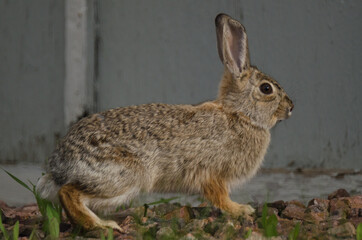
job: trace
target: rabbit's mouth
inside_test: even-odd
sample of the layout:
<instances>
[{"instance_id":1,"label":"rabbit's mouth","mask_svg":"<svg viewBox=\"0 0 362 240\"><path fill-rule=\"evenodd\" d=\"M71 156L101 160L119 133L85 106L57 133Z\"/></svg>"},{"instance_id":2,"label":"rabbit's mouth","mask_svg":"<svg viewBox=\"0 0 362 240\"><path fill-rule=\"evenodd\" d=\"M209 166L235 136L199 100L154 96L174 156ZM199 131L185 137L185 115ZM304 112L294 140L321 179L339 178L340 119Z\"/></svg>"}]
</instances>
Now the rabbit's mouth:
<instances>
[{"instance_id":1,"label":"rabbit's mouth","mask_svg":"<svg viewBox=\"0 0 362 240\"><path fill-rule=\"evenodd\" d=\"M277 122L279 122L283 120L285 120L291 117L293 108L293 106L283 107L285 106L279 106L277 110L275 111L274 115L277 119Z\"/></svg>"},{"instance_id":2,"label":"rabbit's mouth","mask_svg":"<svg viewBox=\"0 0 362 240\"><path fill-rule=\"evenodd\" d=\"M278 120L278 122L282 120L289 119L287 118L291 117L294 106L293 102L289 99L286 95L280 103L277 109L274 114L275 116Z\"/></svg>"}]
</instances>

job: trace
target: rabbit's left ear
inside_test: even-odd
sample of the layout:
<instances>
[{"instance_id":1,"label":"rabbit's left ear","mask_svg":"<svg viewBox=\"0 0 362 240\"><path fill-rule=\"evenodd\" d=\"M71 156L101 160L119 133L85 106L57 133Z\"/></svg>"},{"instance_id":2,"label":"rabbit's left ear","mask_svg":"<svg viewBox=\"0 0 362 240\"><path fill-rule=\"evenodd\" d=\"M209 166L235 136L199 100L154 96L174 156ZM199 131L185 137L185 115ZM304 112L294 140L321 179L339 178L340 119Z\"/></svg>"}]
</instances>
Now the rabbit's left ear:
<instances>
[{"instance_id":1,"label":"rabbit's left ear","mask_svg":"<svg viewBox=\"0 0 362 240\"><path fill-rule=\"evenodd\" d=\"M247 37L246 32L244 26L237 21L233 19L229 16L225 14L219 14L215 20L217 39L217 43L219 56L224 65L228 68L229 71L233 74L234 78L238 77L244 70L250 67L249 53L248 48Z\"/></svg>"}]
</instances>

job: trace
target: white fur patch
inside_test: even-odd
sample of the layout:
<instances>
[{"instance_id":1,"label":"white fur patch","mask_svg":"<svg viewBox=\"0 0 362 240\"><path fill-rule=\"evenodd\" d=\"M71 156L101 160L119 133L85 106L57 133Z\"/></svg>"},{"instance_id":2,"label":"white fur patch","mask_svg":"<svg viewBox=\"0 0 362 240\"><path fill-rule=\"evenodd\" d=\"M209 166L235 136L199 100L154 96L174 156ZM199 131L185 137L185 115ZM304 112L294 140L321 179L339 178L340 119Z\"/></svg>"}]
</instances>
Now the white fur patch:
<instances>
[{"instance_id":1,"label":"white fur patch","mask_svg":"<svg viewBox=\"0 0 362 240\"><path fill-rule=\"evenodd\" d=\"M60 188L60 186L56 185L54 181L52 179L49 173L40 178L36 186L36 191L39 195L40 197L48 200L54 203L59 203L58 192Z\"/></svg>"},{"instance_id":2,"label":"white fur patch","mask_svg":"<svg viewBox=\"0 0 362 240\"><path fill-rule=\"evenodd\" d=\"M137 195L139 194L140 190L139 188L135 187L131 188L123 194L122 195L110 198L89 198L83 202L91 209L91 210L99 212L99 211L104 213L108 212L113 211L118 207L123 204L126 203L131 200Z\"/></svg>"}]
</instances>

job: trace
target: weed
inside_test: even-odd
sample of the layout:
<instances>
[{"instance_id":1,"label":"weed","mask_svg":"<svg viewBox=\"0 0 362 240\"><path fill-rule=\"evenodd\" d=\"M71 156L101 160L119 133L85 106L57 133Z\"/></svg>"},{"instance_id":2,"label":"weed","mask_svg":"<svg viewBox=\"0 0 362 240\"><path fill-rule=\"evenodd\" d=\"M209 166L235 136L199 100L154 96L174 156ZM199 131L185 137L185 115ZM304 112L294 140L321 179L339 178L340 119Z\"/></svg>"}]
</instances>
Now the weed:
<instances>
[{"instance_id":1,"label":"weed","mask_svg":"<svg viewBox=\"0 0 362 240\"><path fill-rule=\"evenodd\" d=\"M356 239L358 240L362 240L362 223L359 223L356 230Z\"/></svg>"},{"instance_id":2,"label":"weed","mask_svg":"<svg viewBox=\"0 0 362 240\"><path fill-rule=\"evenodd\" d=\"M113 234L113 230L110 228L108 229L107 240L113 240L114 238ZM101 230L100 235L101 240L106 240L106 239L104 235L103 230Z\"/></svg>"},{"instance_id":3,"label":"weed","mask_svg":"<svg viewBox=\"0 0 362 240\"><path fill-rule=\"evenodd\" d=\"M0 229L3 234L3 237L5 240L9 240L10 238L10 236L7 230L6 231L4 224L3 226L2 217L2 213L0 210ZM15 240L17 240L19 236L19 221L17 221L13 227L12 238Z\"/></svg>"},{"instance_id":4,"label":"weed","mask_svg":"<svg viewBox=\"0 0 362 240\"><path fill-rule=\"evenodd\" d=\"M36 230L35 228L34 228L31 233L29 237L29 240L32 240L35 234Z\"/></svg>"},{"instance_id":5,"label":"weed","mask_svg":"<svg viewBox=\"0 0 362 240\"><path fill-rule=\"evenodd\" d=\"M59 236L59 225L61 221L61 217L62 209L60 205L56 204L53 203L47 200L40 197L36 191L36 187L33 183L29 182L31 186L28 185L19 179L9 172L2 168L3 171L7 173L10 177L21 185L32 193L36 199L39 210L44 218L43 229L46 233L50 235L51 238L58 238Z\"/></svg>"},{"instance_id":6,"label":"weed","mask_svg":"<svg viewBox=\"0 0 362 240\"><path fill-rule=\"evenodd\" d=\"M268 216L268 208L266 202L263 207L262 214L262 226L264 230L264 235L267 237L279 236L276 229L278 222L277 218L275 214L273 214L270 216Z\"/></svg>"},{"instance_id":7,"label":"weed","mask_svg":"<svg viewBox=\"0 0 362 240\"><path fill-rule=\"evenodd\" d=\"M299 234L300 230L300 223L297 223L291 232L289 233L288 240L296 240Z\"/></svg>"},{"instance_id":8,"label":"weed","mask_svg":"<svg viewBox=\"0 0 362 240\"><path fill-rule=\"evenodd\" d=\"M13 229L13 240L17 240L19 236L19 221L17 221L14 226Z\"/></svg>"},{"instance_id":9,"label":"weed","mask_svg":"<svg viewBox=\"0 0 362 240\"><path fill-rule=\"evenodd\" d=\"M244 236L245 240L246 239L250 237L252 233L252 229L249 229Z\"/></svg>"},{"instance_id":10,"label":"weed","mask_svg":"<svg viewBox=\"0 0 362 240\"><path fill-rule=\"evenodd\" d=\"M0 210L0 229L3 234L3 237L7 240L9 239L9 235L3 224L2 219L2 213Z\"/></svg>"}]
</instances>

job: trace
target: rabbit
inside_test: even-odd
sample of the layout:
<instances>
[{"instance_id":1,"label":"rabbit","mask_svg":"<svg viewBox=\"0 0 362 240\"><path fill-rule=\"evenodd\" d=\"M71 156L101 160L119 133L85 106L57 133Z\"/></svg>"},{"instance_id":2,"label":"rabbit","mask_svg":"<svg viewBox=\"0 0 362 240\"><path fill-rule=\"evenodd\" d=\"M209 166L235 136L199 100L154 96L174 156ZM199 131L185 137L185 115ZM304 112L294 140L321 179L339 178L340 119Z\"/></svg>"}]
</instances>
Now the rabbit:
<instances>
[{"instance_id":1,"label":"rabbit","mask_svg":"<svg viewBox=\"0 0 362 240\"><path fill-rule=\"evenodd\" d=\"M290 117L294 106L291 100L281 86L273 79L250 65L247 37L244 26L226 14L219 14L215 19L218 53L225 68L216 100L193 105L148 104L118 108L91 115L80 120L71 127L49 159L46 168L46 174L39 179L36 188L40 196L55 202L59 201L71 222L88 230L104 228L122 229L116 222L99 218L94 212L110 210L130 200L142 192L177 192L189 194L199 193L215 206L236 216L253 214L254 210L251 206L233 202L229 196L230 185L244 181L255 175L265 156L270 140L270 130L277 122Z\"/></svg>"}]
</instances>

